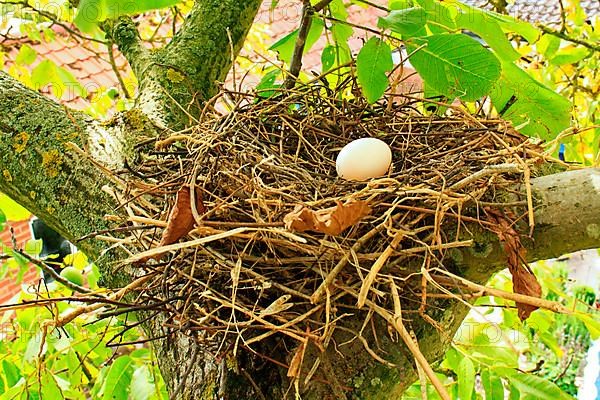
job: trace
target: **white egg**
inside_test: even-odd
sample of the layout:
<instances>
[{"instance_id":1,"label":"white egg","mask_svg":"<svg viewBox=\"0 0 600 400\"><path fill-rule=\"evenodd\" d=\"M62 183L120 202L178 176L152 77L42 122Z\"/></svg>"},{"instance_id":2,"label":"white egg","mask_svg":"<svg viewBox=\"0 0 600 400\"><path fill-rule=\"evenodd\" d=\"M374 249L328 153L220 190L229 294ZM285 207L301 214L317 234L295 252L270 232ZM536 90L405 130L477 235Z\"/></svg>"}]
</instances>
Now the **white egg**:
<instances>
[{"instance_id":1,"label":"white egg","mask_svg":"<svg viewBox=\"0 0 600 400\"><path fill-rule=\"evenodd\" d=\"M368 137L355 140L343 147L337 157L336 162L336 168L338 175L342 178L349 180L362 181L382 176L386 174L390 167L392 159L392 153L390 147L380 139Z\"/></svg>"}]
</instances>

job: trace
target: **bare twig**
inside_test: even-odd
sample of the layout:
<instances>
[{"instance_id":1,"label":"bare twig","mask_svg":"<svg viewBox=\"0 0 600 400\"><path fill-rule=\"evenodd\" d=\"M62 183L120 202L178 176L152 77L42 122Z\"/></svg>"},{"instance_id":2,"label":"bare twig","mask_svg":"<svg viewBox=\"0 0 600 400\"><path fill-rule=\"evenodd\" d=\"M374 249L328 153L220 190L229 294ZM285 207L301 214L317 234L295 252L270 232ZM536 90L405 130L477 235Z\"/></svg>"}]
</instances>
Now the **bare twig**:
<instances>
[{"instance_id":1,"label":"bare twig","mask_svg":"<svg viewBox=\"0 0 600 400\"><path fill-rule=\"evenodd\" d=\"M93 292L89 289L76 284L63 277L59 274L51 267L44 262L40 260L34 258L20 249L15 249L16 252L22 257L28 260L28 261L42 269L45 273L49 275L58 282L71 289L77 292L82 293L91 293Z\"/></svg>"},{"instance_id":2,"label":"bare twig","mask_svg":"<svg viewBox=\"0 0 600 400\"><path fill-rule=\"evenodd\" d=\"M573 43L578 44L596 52L600 52L600 45L591 42L583 39L573 37L561 31L556 30L545 25L539 24L538 26L540 30L545 33Z\"/></svg>"},{"instance_id":3,"label":"bare twig","mask_svg":"<svg viewBox=\"0 0 600 400\"><path fill-rule=\"evenodd\" d=\"M119 70L116 64L113 48L114 41L110 40L106 43L107 47L107 50L111 67L122 89L124 94L127 99L131 99L132 98Z\"/></svg>"},{"instance_id":4,"label":"bare twig","mask_svg":"<svg viewBox=\"0 0 600 400\"><path fill-rule=\"evenodd\" d=\"M314 9L309 0L303 0L303 9L301 23L298 32L298 34L291 60L290 65L289 75L287 76L283 86L287 89L291 89L295 84L297 78L298 78L302 65L302 58L306 44L306 40L312 24L312 18L314 14Z\"/></svg>"}]
</instances>

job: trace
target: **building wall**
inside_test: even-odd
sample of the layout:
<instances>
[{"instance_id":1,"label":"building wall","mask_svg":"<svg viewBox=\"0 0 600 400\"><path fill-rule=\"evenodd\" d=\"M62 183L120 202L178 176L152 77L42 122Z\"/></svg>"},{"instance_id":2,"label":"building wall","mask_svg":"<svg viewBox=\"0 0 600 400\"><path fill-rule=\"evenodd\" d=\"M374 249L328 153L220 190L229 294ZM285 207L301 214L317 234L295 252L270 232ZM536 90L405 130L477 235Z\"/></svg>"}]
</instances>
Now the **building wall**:
<instances>
[{"instance_id":1,"label":"building wall","mask_svg":"<svg viewBox=\"0 0 600 400\"><path fill-rule=\"evenodd\" d=\"M21 283L16 282L18 271L11 271L2 279L0 279L0 304L10 303L11 299L20 292L23 285L34 283L39 279L39 272L35 266L32 266L24 275ZM29 240L33 237L29 225L29 220L25 221L15 222L9 222L4 231L0 232L0 241L4 246L12 247L11 227L13 230L17 245L21 247Z\"/></svg>"}]
</instances>

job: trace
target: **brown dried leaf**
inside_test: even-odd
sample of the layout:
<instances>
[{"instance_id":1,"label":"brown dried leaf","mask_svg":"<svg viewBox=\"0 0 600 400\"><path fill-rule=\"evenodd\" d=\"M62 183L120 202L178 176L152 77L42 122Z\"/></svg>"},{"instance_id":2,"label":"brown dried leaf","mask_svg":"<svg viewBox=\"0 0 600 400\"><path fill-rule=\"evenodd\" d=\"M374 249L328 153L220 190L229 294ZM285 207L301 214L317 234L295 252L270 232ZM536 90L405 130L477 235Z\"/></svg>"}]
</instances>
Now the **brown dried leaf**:
<instances>
[{"instance_id":1,"label":"brown dried leaf","mask_svg":"<svg viewBox=\"0 0 600 400\"><path fill-rule=\"evenodd\" d=\"M307 343L308 342L304 341L298 346L290 362L289 369L288 367L287 377L292 378L299 378L303 360L305 354Z\"/></svg>"},{"instance_id":2,"label":"brown dried leaf","mask_svg":"<svg viewBox=\"0 0 600 400\"><path fill-rule=\"evenodd\" d=\"M190 185L183 185L178 192L175 204L171 211L167 220L167 226L163 232L159 246L165 246L174 243L187 234L193 229L195 222L191 206ZM201 192L195 190L195 195L196 209L199 214L203 214L205 210L202 200Z\"/></svg>"},{"instance_id":3,"label":"brown dried leaf","mask_svg":"<svg viewBox=\"0 0 600 400\"><path fill-rule=\"evenodd\" d=\"M296 206L295 209L284 217L284 222L287 229L295 232L314 231L319 232L334 236L339 234L349 227L355 225L363 218L371 213L371 209L368 203L364 201L345 202L344 204L338 202L336 206L330 208L314 211L300 205Z\"/></svg>"},{"instance_id":4,"label":"brown dried leaf","mask_svg":"<svg viewBox=\"0 0 600 400\"><path fill-rule=\"evenodd\" d=\"M165 246L176 242L191 231L194 227L195 221L191 206L190 185L183 185L177 193L175 203L167 219L167 225L162 235L159 247ZM202 214L206 211L202 201L201 191L195 191L196 210L198 214ZM160 259L164 253L160 253L148 258L141 259L136 263L142 263L152 259Z\"/></svg>"},{"instance_id":5,"label":"brown dried leaf","mask_svg":"<svg viewBox=\"0 0 600 400\"><path fill-rule=\"evenodd\" d=\"M521 243L519 235L513 227L508 219L499 213L486 208L487 214L491 221L496 224L496 228L495 232L502 243L507 257L507 264L512 276L513 286L513 292L538 298L541 298L542 292L541 287L535 276L526 264L526 250ZM540 307L516 302L519 318L523 320L527 319L533 311Z\"/></svg>"},{"instance_id":6,"label":"brown dried leaf","mask_svg":"<svg viewBox=\"0 0 600 400\"><path fill-rule=\"evenodd\" d=\"M513 290L516 293L523 294L541 299L542 291L541 287L534 274L529 269L522 265L520 268L512 272ZM539 307L527 304L516 303L519 317L522 321L528 318L532 312L539 308Z\"/></svg>"}]
</instances>

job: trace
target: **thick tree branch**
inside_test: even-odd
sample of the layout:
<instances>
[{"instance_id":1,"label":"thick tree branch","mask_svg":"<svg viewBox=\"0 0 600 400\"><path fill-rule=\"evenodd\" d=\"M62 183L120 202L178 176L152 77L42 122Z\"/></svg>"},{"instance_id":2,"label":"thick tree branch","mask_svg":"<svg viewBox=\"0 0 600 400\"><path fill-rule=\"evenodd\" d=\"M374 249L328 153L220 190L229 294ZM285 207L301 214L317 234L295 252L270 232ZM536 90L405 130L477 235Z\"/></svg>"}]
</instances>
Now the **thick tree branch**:
<instances>
[{"instance_id":1,"label":"thick tree branch","mask_svg":"<svg viewBox=\"0 0 600 400\"><path fill-rule=\"evenodd\" d=\"M130 17L121 17L115 20L108 20L102 23L102 28L110 40L114 42L129 63L135 75L141 80L144 76L144 71L151 65L152 61L150 51L144 45L140 37L135 24Z\"/></svg>"},{"instance_id":2,"label":"thick tree branch","mask_svg":"<svg viewBox=\"0 0 600 400\"><path fill-rule=\"evenodd\" d=\"M201 104L217 93L218 83L224 81L234 60L242 46L262 1L258 0L239 1L233 0L204 0L196 2L182 27L169 44L153 55L152 66L144 70L142 75L137 74L140 81L140 96L138 100L139 108L159 126L167 127L178 126L190 122L190 116L197 116L201 110Z\"/></svg>"},{"instance_id":3,"label":"thick tree branch","mask_svg":"<svg viewBox=\"0 0 600 400\"><path fill-rule=\"evenodd\" d=\"M600 169L581 169L544 176L532 180L535 212L535 228L532 238L523 238L522 242L527 249L527 261L531 262L558 257L564 254L580 250L600 247ZM464 277L483 283L488 279L491 273L506 266L506 257L502 246L494 235L485 230L472 231L475 244L473 248L453 251L452 256L457 265L463 272Z\"/></svg>"},{"instance_id":4,"label":"thick tree branch","mask_svg":"<svg viewBox=\"0 0 600 400\"><path fill-rule=\"evenodd\" d=\"M111 182L87 159L71 151L72 144L88 148L107 160L118 158L120 145L114 137L115 133L102 128L83 113L68 109L25 87L3 72L0 72L0 190L37 215L62 235L72 241L97 229L108 228L103 216L113 212L115 201L100 189ZM80 243L80 248L93 258L99 257L106 244L93 240ZM97 144L101 137L105 138L104 144L88 145L94 140Z\"/></svg>"}]
</instances>

